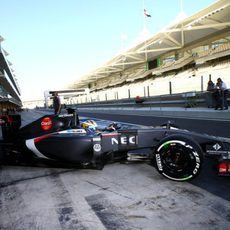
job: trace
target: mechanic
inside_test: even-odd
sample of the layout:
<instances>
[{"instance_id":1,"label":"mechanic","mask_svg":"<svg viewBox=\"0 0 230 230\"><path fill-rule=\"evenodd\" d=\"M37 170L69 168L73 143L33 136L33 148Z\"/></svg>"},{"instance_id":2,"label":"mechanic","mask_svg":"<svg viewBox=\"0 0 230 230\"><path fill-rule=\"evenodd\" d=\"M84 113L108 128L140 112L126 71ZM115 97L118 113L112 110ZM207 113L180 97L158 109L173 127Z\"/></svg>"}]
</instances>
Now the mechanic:
<instances>
[{"instance_id":1,"label":"mechanic","mask_svg":"<svg viewBox=\"0 0 230 230\"><path fill-rule=\"evenodd\" d=\"M61 102L57 92L54 92L53 97L54 95L53 100L53 106L55 115L57 115L61 113Z\"/></svg>"}]
</instances>

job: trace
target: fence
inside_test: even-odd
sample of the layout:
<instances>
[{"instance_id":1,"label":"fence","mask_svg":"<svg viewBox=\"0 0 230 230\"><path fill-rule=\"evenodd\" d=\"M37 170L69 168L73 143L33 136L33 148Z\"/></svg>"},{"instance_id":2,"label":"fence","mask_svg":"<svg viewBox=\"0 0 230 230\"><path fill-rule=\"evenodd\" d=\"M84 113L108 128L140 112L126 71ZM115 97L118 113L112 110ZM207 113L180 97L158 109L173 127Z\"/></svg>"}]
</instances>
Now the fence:
<instances>
[{"instance_id":1,"label":"fence","mask_svg":"<svg viewBox=\"0 0 230 230\"><path fill-rule=\"evenodd\" d=\"M91 103L83 103L76 105L78 108L95 107L148 107L186 107L184 108L191 107L202 106L202 107L206 106L205 96L205 92L197 92L193 91L195 92L188 92L176 94L168 95L164 95L148 97L140 97L144 100L143 101L142 103L137 103L135 102L135 98L125 99L121 99L106 101L98 101Z\"/></svg>"}]
</instances>

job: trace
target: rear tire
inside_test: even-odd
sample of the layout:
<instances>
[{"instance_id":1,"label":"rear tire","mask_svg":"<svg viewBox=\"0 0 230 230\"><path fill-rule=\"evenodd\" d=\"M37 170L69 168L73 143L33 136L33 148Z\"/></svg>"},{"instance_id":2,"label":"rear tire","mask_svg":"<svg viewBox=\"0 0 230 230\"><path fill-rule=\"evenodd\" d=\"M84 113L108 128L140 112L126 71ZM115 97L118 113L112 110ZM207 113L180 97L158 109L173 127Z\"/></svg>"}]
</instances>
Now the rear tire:
<instances>
[{"instance_id":1,"label":"rear tire","mask_svg":"<svg viewBox=\"0 0 230 230\"><path fill-rule=\"evenodd\" d=\"M159 173L165 177L171 180L178 181L188 181L196 177L200 173L203 160L203 152L200 146L192 139L182 135L171 135L160 142L156 147L154 154L156 162L156 167Z\"/></svg>"}]
</instances>

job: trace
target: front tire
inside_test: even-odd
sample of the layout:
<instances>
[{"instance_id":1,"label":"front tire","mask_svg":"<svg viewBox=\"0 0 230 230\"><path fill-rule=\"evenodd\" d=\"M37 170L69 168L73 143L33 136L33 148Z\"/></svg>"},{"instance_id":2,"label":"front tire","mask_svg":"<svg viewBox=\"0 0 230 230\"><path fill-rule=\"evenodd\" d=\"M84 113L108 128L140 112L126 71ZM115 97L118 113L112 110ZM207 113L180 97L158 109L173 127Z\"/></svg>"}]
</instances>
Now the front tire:
<instances>
[{"instance_id":1,"label":"front tire","mask_svg":"<svg viewBox=\"0 0 230 230\"><path fill-rule=\"evenodd\" d=\"M192 139L182 135L172 135L162 140L156 147L154 154L156 162L156 167L159 173L165 177L171 180L178 181L188 181L196 177L200 173L203 160L203 153L201 147Z\"/></svg>"}]
</instances>

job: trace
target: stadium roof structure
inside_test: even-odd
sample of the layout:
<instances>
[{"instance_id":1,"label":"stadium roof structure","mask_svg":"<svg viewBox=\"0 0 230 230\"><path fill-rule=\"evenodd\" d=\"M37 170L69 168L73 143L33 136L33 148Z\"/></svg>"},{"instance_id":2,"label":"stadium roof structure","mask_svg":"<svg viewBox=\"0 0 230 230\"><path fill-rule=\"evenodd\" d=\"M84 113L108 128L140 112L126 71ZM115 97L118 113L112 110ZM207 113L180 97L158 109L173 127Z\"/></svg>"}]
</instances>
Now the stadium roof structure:
<instances>
[{"instance_id":1,"label":"stadium roof structure","mask_svg":"<svg viewBox=\"0 0 230 230\"><path fill-rule=\"evenodd\" d=\"M125 70L128 70L137 65L146 63L164 54L181 50L191 49L191 47L204 44L204 45L221 38L226 38L230 36L230 0L220 0L189 17L183 19L168 26L152 36L148 39L142 42L126 51L119 54L103 65L100 66L82 77L78 80L74 82L69 88L84 87L90 83L97 81L99 79L105 78L120 73ZM142 77L146 76L151 73L151 71L147 71Z\"/></svg>"},{"instance_id":2,"label":"stadium roof structure","mask_svg":"<svg viewBox=\"0 0 230 230\"><path fill-rule=\"evenodd\" d=\"M1 47L1 42L4 41L3 37L0 36L0 103L3 102L9 102L17 105L20 106L22 105L20 97L20 90L14 76L13 71L10 66L13 65L6 59L5 55L6 56L9 54L2 48Z\"/></svg>"}]
</instances>

